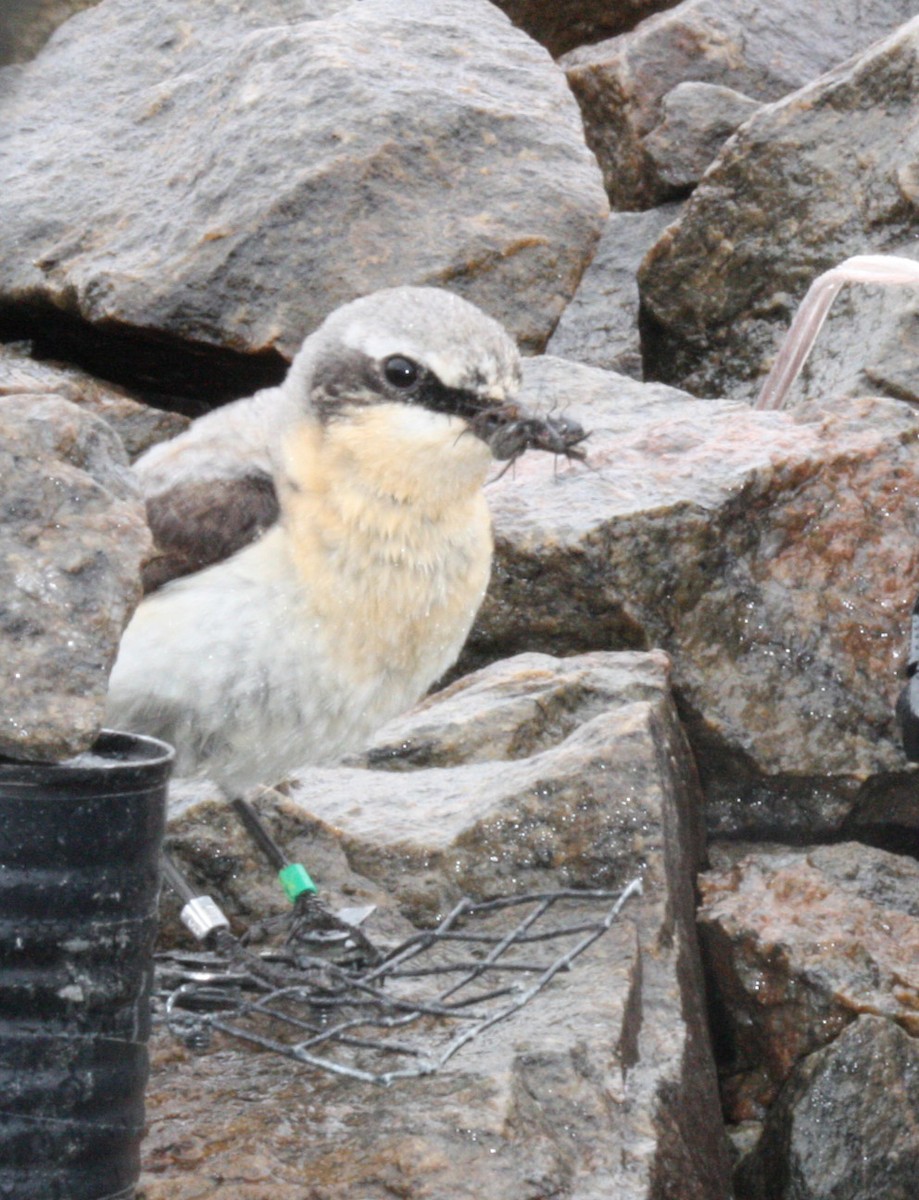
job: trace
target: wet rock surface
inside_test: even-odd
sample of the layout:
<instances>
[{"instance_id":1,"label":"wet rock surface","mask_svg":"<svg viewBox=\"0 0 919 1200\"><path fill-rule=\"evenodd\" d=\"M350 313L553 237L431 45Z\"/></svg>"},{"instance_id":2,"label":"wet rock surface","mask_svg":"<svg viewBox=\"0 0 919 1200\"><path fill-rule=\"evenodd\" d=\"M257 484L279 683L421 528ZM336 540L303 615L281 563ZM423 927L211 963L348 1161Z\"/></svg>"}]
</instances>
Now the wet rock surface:
<instances>
[{"instance_id":1,"label":"wet rock surface","mask_svg":"<svg viewBox=\"0 0 919 1200\"><path fill-rule=\"evenodd\" d=\"M915 19L857 57L754 115L730 143L685 206L678 226L667 232L644 263L640 278L649 374L703 395L754 396L797 304L815 276L846 258L850 245L860 253L915 253L917 182L913 163L919 150L919 126L914 99L919 19ZM874 355L870 343L861 363L871 365ZM850 340L858 335L848 323ZM764 211L775 215L764 223Z\"/></svg>"},{"instance_id":2,"label":"wet rock surface","mask_svg":"<svg viewBox=\"0 0 919 1200\"><path fill-rule=\"evenodd\" d=\"M588 143L597 155L613 207L626 209L650 207L674 196L673 184L657 170L656 153L650 153L644 141L668 118L663 99L683 82L692 81L728 87L755 101L776 101L890 33L916 14L910 0L836 0L832 3L803 8L789 0L760 0L743 6L728 0L689 0L646 21L631 32L597 45L574 49L561 60L583 112ZM711 94L713 112L723 108L723 99Z\"/></svg>"},{"instance_id":3,"label":"wet rock surface","mask_svg":"<svg viewBox=\"0 0 919 1200\"><path fill-rule=\"evenodd\" d=\"M848 1026L831 1045L810 1055L797 1068L774 1105L758 1148L737 1172L737 1200L789 1200L792 1196L807 1200L910 1200L919 1174L919 1042L890 1021L865 1014Z\"/></svg>"},{"instance_id":4,"label":"wet rock surface","mask_svg":"<svg viewBox=\"0 0 919 1200\"><path fill-rule=\"evenodd\" d=\"M870 1013L894 1023L913 1039L919 1032L919 867L915 860L852 842L801 850L767 848L736 856L700 876L700 933L715 1005L721 1013L722 1094L729 1119L740 1121L760 1117L802 1059L834 1040L859 1014Z\"/></svg>"},{"instance_id":5,"label":"wet rock surface","mask_svg":"<svg viewBox=\"0 0 919 1200\"><path fill-rule=\"evenodd\" d=\"M129 360L132 342L172 343L176 389L199 386L196 360L208 361L208 351L291 357L306 333L343 301L381 287L410 282L450 286L498 316L526 347L542 346L584 268L608 210L596 164L584 144L576 104L549 55L485 0L435 3L262 1L255 6L214 5L200 0L175 5L108 0L65 25L36 60L1 76L5 153L14 165L0 200L0 307L10 320L54 322L56 310L121 340L119 353ZM230 370L218 353L212 353L213 370Z\"/></svg>"},{"instance_id":6,"label":"wet rock surface","mask_svg":"<svg viewBox=\"0 0 919 1200\"><path fill-rule=\"evenodd\" d=\"M915 503L918 425L910 408L890 401L850 401L795 414L756 412L739 403L709 401L546 357L526 363L528 397L564 396L571 414L591 430L589 463L562 466L529 455L489 490L497 537L497 559L489 592L467 649L467 663L523 647L576 651L593 646L662 646L673 659L673 685L703 773L710 833L810 840L839 830L864 801L877 813L886 788L896 791L905 763L893 715L907 641L907 622L919 569L916 557L919 511Z\"/></svg>"},{"instance_id":7,"label":"wet rock surface","mask_svg":"<svg viewBox=\"0 0 919 1200\"><path fill-rule=\"evenodd\" d=\"M608 887L624 882L641 864L650 819L642 797L648 793L657 804L657 762L647 751L647 703L666 694L667 658L658 654L625 656L625 664L603 654L560 659L539 655L521 655L463 679L382 734L365 758L374 769L340 768L329 774L314 768L298 779L295 800L307 811L344 832L345 851L363 873L383 880L397 898L404 893L412 864L426 864L432 890L425 901L432 913L441 911L466 891L475 898L533 890L538 879L554 879L557 886ZM687 853L701 853L696 811L686 812ZM615 742L617 770L629 786L605 782L612 767L607 748ZM684 787L696 784L688 760L681 763ZM668 752L676 754L680 739L675 724L660 736L678 739ZM350 849L349 829L358 830L362 847ZM423 841L415 842L420 808L424 815ZM407 787L418 797L417 806L404 801ZM667 705L658 718L671 723L673 714ZM606 711L615 702L616 714Z\"/></svg>"},{"instance_id":8,"label":"wet rock surface","mask_svg":"<svg viewBox=\"0 0 919 1200\"><path fill-rule=\"evenodd\" d=\"M311 828L333 829L348 870L323 857L316 878L336 898L343 884L354 902L381 895L383 910L364 925L371 938L390 921L394 903L403 918L429 926L462 892L478 898L573 885L619 887L640 873L645 888L590 952L516 1016L486 1032L433 1077L377 1087L329 1078L224 1045L197 1061L159 1041L151 1086L143 1197L263 1196L280 1180L310 1196L381 1196L394 1186L408 1194L479 1196L727 1196L727 1165L699 986L691 881L700 848L696 778L669 695L663 654L600 654L566 660L525 654L458 682L385 730L358 767L309 771L263 810L288 848L310 862ZM202 876L232 874L237 919L251 896L246 872L226 869L232 835L201 855L200 827L212 828L210 809L190 806L171 825L174 847ZM214 1126L214 1103L225 1117Z\"/></svg>"},{"instance_id":9,"label":"wet rock surface","mask_svg":"<svg viewBox=\"0 0 919 1200\"><path fill-rule=\"evenodd\" d=\"M56 396L29 395L0 397L0 651L3 661L4 697L0 737L0 754L30 760L59 760L89 748L101 728L108 677L122 631L140 595L140 562L151 545L138 489L129 474L123 447L108 425Z\"/></svg>"}]
</instances>

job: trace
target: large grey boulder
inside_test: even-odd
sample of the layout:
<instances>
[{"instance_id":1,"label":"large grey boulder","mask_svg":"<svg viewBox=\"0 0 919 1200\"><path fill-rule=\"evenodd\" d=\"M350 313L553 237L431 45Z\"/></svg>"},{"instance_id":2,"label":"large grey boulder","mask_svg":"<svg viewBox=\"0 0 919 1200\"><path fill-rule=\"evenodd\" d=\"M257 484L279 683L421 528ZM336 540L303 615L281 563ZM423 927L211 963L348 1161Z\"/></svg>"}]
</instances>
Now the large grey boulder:
<instances>
[{"instance_id":1,"label":"large grey boulder","mask_svg":"<svg viewBox=\"0 0 919 1200\"><path fill-rule=\"evenodd\" d=\"M373 938L387 927L395 901L401 918L429 928L463 892L477 898L568 886L617 887L639 874L645 885L605 936L517 1015L487 1031L431 1077L394 1082L388 1089L334 1078L226 1043L198 1060L158 1043L148 1103L145 1200L190 1200L204 1175L213 1181L213 1200L237 1200L239 1179L280 1182L294 1195L301 1179L327 1200L360 1200L392 1190L461 1200L614 1197L618 1200L729 1200L729 1174L706 1029L694 927L692 880L700 849L696 776L670 699L665 655L599 653L569 659L527 654L457 682L381 732L372 747L345 767L304 772L285 798L263 801L262 812L292 857L303 857L331 902L375 900L380 907L363 928ZM228 900L235 916L259 908L245 851L212 804L190 806L169 825L175 853ZM172 1152L178 1127L194 1147L190 1159Z\"/></svg>"},{"instance_id":2,"label":"large grey boulder","mask_svg":"<svg viewBox=\"0 0 919 1200\"><path fill-rule=\"evenodd\" d=\"M915 15L913 0L843 0L802 6L793 0L754 0L740 5L734 0L688 0L643 22L634 31L598 44L573 50L561 60L584 114L588 142L600 162L611 201L616 208L646 208L673 197L687 184L668 178L667 159L657 152L658 127L673 119L668 111L679 105L675 89L688 82L726 86L752 101L776 101L888 34ZM723 96L713 92L700 96L685 137L702 147L726 112ZM746 115L735 101L733 119L725 124L726 136Z\"/></svg>"},{"instance_id":3,"label":"large grey boulder","mask_svg":"<svg viewBox=\"0 0 919 1200\"><path fill-rule=\"evenodd\" d=\"M113 430L101 419L56 396L27 395L0 398L0 638L4 691L0 732L0 754L27 760L59 760L89 748L101 727L107 682L121 633L140 597L140 563L151 547L140 492L129 473L125 451Z\"/></svg>"},{"instance_id":4,"label":"large grey boulder","mask_svg":"<svg viewBox=\"0 0 919 1200\"><path fill-rule=\"evenodd\" d=\"M465 667L529 648L564 654L602 647L663 647L672 658L674 687L702 772L712 833L810 839L838 833L847 817L870 796L875 820L883 820L883 796L909 773L893 715L907 649L909 616L919 580L918 417L908 406L889 400L839 401L809 412L758 412L738 402L697 400L677 391L545 357L526 361L527 399L569 412L592 431L587 464L555 464L545 456L527 455L487 491L495 518L497 554L491 585L466 651Z\"/></svg>"},{"instance_id":5,"label":"large grey boulder","mask_svg":"<svg viewBox=\"0 0 919 1200\"><path fill-rule=\"evenodd\" d=\"M134 346L158 352L164 373L218 371L233 369L217 350L290 357L323 316L340 303L383 286L407 283L448 285L502 319L526 347L543 345L593 249L608 210L602 183L563 74L545 51L485 0L262 0L252 6L197 0L106 0L66 22L35 61L0 73L4 183L0 199L0 304L9 320L53 325L57 312L92 325L92 335L117 339L124 359Z\"/></svg>"},{"instance_id":6,"label":"large grey boulder","mask_svg":"<svg viewBox=\"0 0 919 1200\"><path fill-rule=\"evenodd\" d=\"M918 17L861 55L752 117L733 138L685 206L679 222L665 233L643 264L639 279L645 314L646 373L704 395L752 396L757 391L800 300L815 277L855 253L915 253L919 191L915 165L919 152L919 110L915 104L919 23ZM894 382L908 370L901 350L889 368L895 375L886 385L879 352L885 340L896 342L902 318L896 317L893 330L883 318L884 337L870 319L847 322L836 343L849 336L842 377L824 374L825 386L844 382L858 356L874 374L872 389L908 395L915 385ZM915 317L905 319L915 340ZM904 304L902 291L893 303Z\"/></svg>"},{"instance_id":7,"label":"large grey boulder","mask_svg":"<svg viewBox=\"0 0 919 1200\"><path fill-rule=\"evenodd\" d=\"M831 846L796 849L767 847L744 854L722 852L722 860L701 876L700 932L720 1028L722 1090L726 1113L732 1121L760 1117L801 1060L836 1037L863 1012L897 1023L912 1038L919 1033L919 865L914 859L851 842Z\"/></svg>"}]
</instances>

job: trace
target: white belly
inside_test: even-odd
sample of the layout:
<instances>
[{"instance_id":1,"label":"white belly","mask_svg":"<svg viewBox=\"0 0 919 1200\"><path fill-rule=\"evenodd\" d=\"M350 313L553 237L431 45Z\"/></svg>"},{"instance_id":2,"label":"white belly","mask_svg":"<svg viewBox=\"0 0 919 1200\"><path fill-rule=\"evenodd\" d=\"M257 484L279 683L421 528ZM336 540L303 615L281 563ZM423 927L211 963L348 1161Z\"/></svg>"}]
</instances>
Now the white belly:
<instances>
[{"instance_id":1,"label":"white belly","mask_svg":"<svg viewBox=\"0 0 919 1200\"><path fill-rule=\"evenodd\" d=\"M490 561L490 537L471 532L466 545L447 547L439 562L419 569L402 557L390 563L343 556L333 572L327 564L310 579L292 564L283 530L277 529L227 562L170 585L143 602L126 632L111 679L107 720L116 727L160 737L177 747L177 775L205 774L233 792L275 782L305 763L328 763L362 744L388 719L411 706L457 658L484 593Z\"/></svg>"}]
</instances>

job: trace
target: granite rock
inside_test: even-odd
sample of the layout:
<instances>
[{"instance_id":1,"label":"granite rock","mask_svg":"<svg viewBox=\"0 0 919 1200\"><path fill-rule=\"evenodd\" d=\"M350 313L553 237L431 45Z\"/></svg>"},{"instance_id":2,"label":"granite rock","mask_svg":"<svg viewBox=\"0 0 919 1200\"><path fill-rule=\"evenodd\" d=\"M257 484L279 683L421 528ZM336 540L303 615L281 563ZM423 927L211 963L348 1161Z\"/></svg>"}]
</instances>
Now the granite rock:
<instances>
[{"instance_id":1,"label":"granite rock","mask_svg":"<svg viewBox=\"0 0 919 1200\"><path fill-rule=\"evenodd\" d=\"M854 282L846 285L836 299L800 375L790 390L785 402L786 407L795 407L816 397L872 395L885 395L919 406L919 287L907 285L887 286ZM915 245L905 245L898 250L905 257L917 257Z\"/></svg>"},{"instance_id":2,"label":"granite rock","mask_svg":"<svg viewBox=\"0 0 919 1200\"><path fill-rule=\"evenodd\" d=\"M664 648L672 658L674 688L702 771L711 833L808 840L838 833L863 799L878 814L888 787L901 787L907 768L894 717L919 569L918 420L909 407L889 400L848 400L798 413L758 412L739 402L698 400L660 385L645 384L566 361L544 358L525 362L526 399L569 413L591 431L587 464L555 464L545 456L527 455L487 490L495 520L497 550L492 582L459 669L527 649L565 654L599 648Z\"/></svg>"},{"instance_id":3,"label":"granite rock","mask_svg":"<svg viewBox=\"0 0 919 1200\"><path fill-rule=\"evenodd\" d=\"M915 1039L919 1031L919 865L914 859L851 842L831 846L797 849L767 847L747 853L725 852L722 863L700 876L699 926L715 1012L725 1110L730 1121L761 1117L799 1061L834 1039L861 1013L871 1013L896 1023Z\"/></svg>"},{"instance_id":4,"label":"granite rock","mask_svg":"<svg viewBox=\"0 0 919 1200\"><path fill-rule=\"evenodd\" d=\"M593 258L582 277L577 290L563 313L546 347L548 354L639 378L643 375L639 326L639 299L637 272L643 258L666 226L678 217L680 205L672 204L640 213L611 213Z\"/></svg>"},{"instance_id":5,"label":"granite rock","mask_svg":"<svg viewBox=\"0 0 919 1200\"><path fill-rule=\"evenodd\" d=\"M662 120L643 138L643 147L651 159L660 181L678 193L689 192L719 153L728 137L761 106L759 102L731 88L715 84L687 80L678 84L661 99Z\"/></svg>"},{"instance_id":6,"label":"granite rock","mask_svg":"<svg viewBox=\"0 0 919 1200\"><path fill-rule=\"evenodd\" d=\"M8 336L30 336L36 325L91 344L100 359L107 344L121 361L119 381L160 367L162 391L252 389L252 379L235 379L242 359L261 367L268 384L314 326L339 303L391 284L448 285L501 319L526 348L542 347L589 259L607 213L607 199L564 76L545 51L486 0L263 0L257 5L212 4L210 0L106 0L66 23L34 61L0 73L4 120L0 148L8 165L0 201L0 311Z\"/></svg>"},{"instance_id":7,"label":"granite rock","mask_svg":"<svg viewBox=\"0 0 919 1200\"><path fill-rule=\"evenodd\" d=\"M667 230L646 258L640 273L646 375L681 385L699 395L755 396L804 293L819 274L857 253L915 254L918 192L915 161L919 153L919 114L914 103L919 39L918 17L855 58L753 116L731 140L684 207L679 222ZM900 319L881 318L883 336L870 321L846 322L843 310L836 346L847 341L841 378L828 371L818 382L827 389L851 376L855 366L875 370L870 392L884 386L880 351L885 341L896 341ZM915 373L902 349L891 364L895 376ZM884 389L896 395L915 387L901 383ZM829 390L816 395L814 379L808 389L815 398L830 399ZM908 318L915 338L915 316Z\"/></svg>"},{"instance_id":8,"label":"granite rock","mask_svg":"<svg viewBox=\"0 0 919 1200\"><path fill-rule=\"evenodd\" d=\"M911 0L835 0L831 3L803 6L791 0L757 0L741 5L731 0L688 0L646 20L631 32L598 44L573 50L560 59L583 112L588 143L598 157L613 208L647 208L674 197L673 185L659 175L657 164L643 141L663 119L663 99L678 85L688 81L727 86L757 102L777 101L891 32L916 14ZM703 116L701 126L711 125L710 116Z\"/></svg>"},{"instance_id":9,"label":"granite rock","mask_svg":"<svg viewBox=\"0 0 919 1200\"><path fill-rule=\"evenodd\" d=\"M105 422L57 396L27 395L0 398L0 643L4 665L4 714L0 730L0 753L15 758L44 761L63 759L90 747L102 725L107 680L122 631L140 597L140 563L151 546L141 498L129 472L126 455L118 437Z\"/></svg>"},{"instance_id":10,"label":"granite rock","mask_svg":"<svg viewBox=\"0 0 919 1200\"><path fill-rule=\"evenodd\" d=\"M39 361L29 355L25 348L10 344L0 344L0 397L29 394L56 395L100 417L116 431L132 461L152 445L177 435L187 427L189 420L180 414L156 408L144 403L124 389L102 381L77 368L64 364Z\"/></svg>"},{"instance_id":11,"label":"granite rock","mask_svg":"<svg viewBox=\"0 0 919 1200\"><path fill-rule=\"evenodd\" d=\"M291 783L287 799L272 795L258 803L286 853L309 863L324 895L380 904L363 928L373 938L392 924L394 904L402 921L429 928L463 892L477 898L573 885L618 887L639 874L644 888L605 935L520 1014L489 1030L431 1077L396 1082L387 1089L295 1069L283 1060L225 1044L199 1059L157 1043L149 1103L143 1200L191 1200L206 1178L209 1196L266 1200L280 1181L291 1197L356 1200L393 1190L458 1198L618 1197L728 1200L729 1170L709 1049L694 933L692 880L700 849L696 776L670 699L665 655L600 653L562 660L534 653L500 663L453 685L381 732L374 745L343 768L310 770ZM175 852L227 901L235 916L261 907L234 835L212 825L221 818L212 804L179 804L170 832Z\"/></svg>"},{"instance_id":12,"label":"granite rock","mask_svg":"<svg viewBox=\"0 0 919 1200\"><path fill-rule=\"evenodd\" d=\"M98 0L15 0L0 7L0 66L25 61L35 56L57 27L75 13L98 2Z\"/></svg>"},{"instance_id":13,"label":"granite rock","mask_svg":"<svg viewBox=\"0 0 919 1200\"><path fill-rule=\"evenodd\" d=\"M798 1065L770 1112L761 1141L739 1169L736 1184L737 1200L901 1200L912 1200L919 1168L919 1041L892 1022L876 1016L859 1016L828 1046L811 1054Z\"/></svg>"}]
</instances>

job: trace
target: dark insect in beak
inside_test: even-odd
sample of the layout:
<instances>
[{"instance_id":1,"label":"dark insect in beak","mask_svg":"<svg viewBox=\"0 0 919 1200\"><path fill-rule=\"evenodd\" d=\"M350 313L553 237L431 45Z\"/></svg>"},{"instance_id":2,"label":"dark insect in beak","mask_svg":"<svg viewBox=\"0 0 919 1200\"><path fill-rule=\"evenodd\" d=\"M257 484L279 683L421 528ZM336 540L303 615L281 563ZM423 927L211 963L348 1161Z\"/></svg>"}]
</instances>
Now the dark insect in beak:
<instances>
[{"instance_id":1,"label":"dark insect in beak","mask_svg":"<svg viewBox=\"0 0 919 1200\"><path fill-rule=\"evenodd\" d=\"M580 461L586 458L584 450L577 448L590 435L575 421L566 417L536 417L516 405L482 411L473 422L475 432L488 443L495 458L502 461L513 461L529 449L538 449Z\"/></svg>"}]
</instances>

